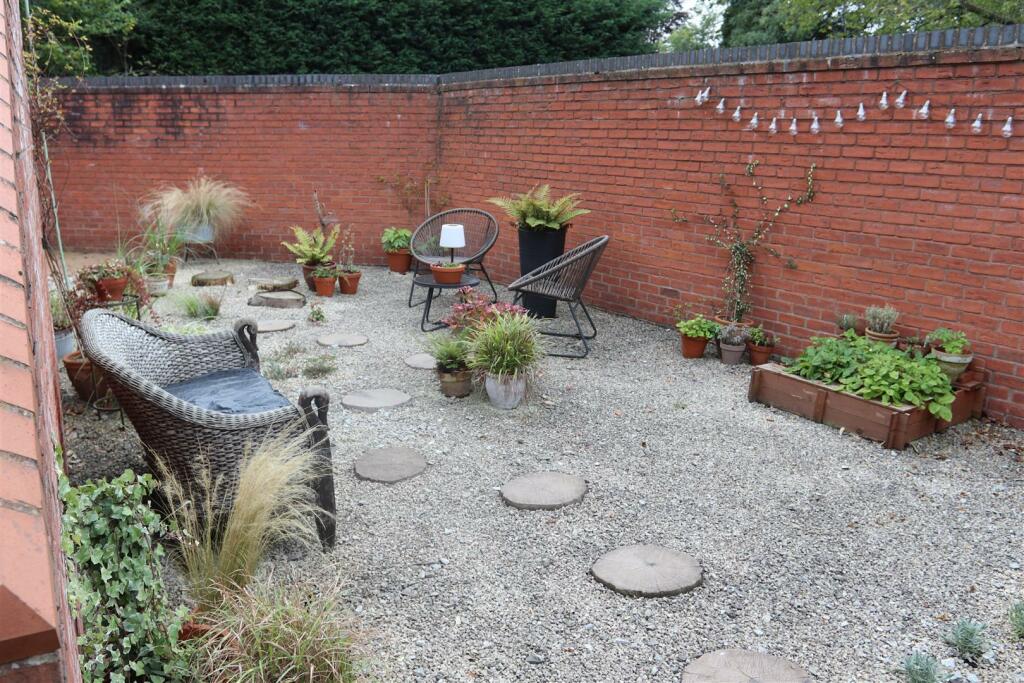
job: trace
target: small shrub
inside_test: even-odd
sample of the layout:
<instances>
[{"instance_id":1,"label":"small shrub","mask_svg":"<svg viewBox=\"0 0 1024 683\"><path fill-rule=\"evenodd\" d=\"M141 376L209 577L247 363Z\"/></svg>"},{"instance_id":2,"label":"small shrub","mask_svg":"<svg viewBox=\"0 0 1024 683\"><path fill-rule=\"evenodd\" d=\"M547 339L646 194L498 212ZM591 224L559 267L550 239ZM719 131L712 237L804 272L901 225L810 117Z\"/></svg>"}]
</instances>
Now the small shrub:
<instances>
[{"instance_id":1,"label":"small shrub","mask_svg":"<svg viewBox=\"0 0 1024 683\"><path fill-rule=\"evenodd\" d=\"M945 638L946 643L952 646L959 657L969 664L976 665L987 648L987 644L984 634L986 628L985 624L967 619L962 619L955 624Z\"/></svg>"},{"instance_id":2,"label":"small shrub","mask_svg":"<svg viewBox=\"0 0 1024 683\"><path fill-rule=\"evenodd\" d=\"M502 379L530 373L542 353L536 328L532 320L526 314L504 314L498 316L474 332L470 339L469 366L479 372Z\"/></svg>"},{"instance_id":3,"label":"small shrub","mask_svg":"<svg viewBox=\"0 0 1024 683\"><path fill-rule=\"evenodd\" d=\"M269 548L276 542L286 539L309 545L316 541L315 514L322 514L313 501L310 484L318 474L304 434L271 437L246 452L241 465L238 484L229 508L214 507L227 493L223 481L213 479L209 469L199 464L194 482L183 482L161 463L162 488L169 505L172 527L180 538L175 555L185 574L193 596L199 605L206 607L218 605L225 591L245 588Z\"/></svg>"},{"instance_id":4,"label":"small shrub","mask_svg":"<svg viewBox=\"0 0 1024 683\"><path fill-rule=\"evenodd\" d=\"M873 306L867 308L865 312L866 328L875 332L885 334L890 334L893 330L893 326L898 318L899 313L896 309L889 306L883 307L877 307Z\"/></svg>"},{"instance_id":5,"label":"small shrub","mask_svg":"<svg viewBox=\"0 0 1024 683\"><path fill-rule=\"evenodd\" d=\"M925 341L934 347L940 349L949 354L961 354L965 353L969 350L970 346L965 333L961 331L955 331L944 327L940 327L933 331L927 336Z\"/></svg>"},{"instance_id":6,"label":"small shrub","mask_svg":"<svg viewBox=\"0 0 1024 683\"><path fill-rule=\"evenodd\" d=\"M1019 640L1024 640L1024 600L1016 603L1010 608L1009 615L1009 621L1012 635Z\"/></svg>"},{"instance_id":7,"label":"small shrub","mask_svg":"<svg viewBox=\"0 0 1024 683\"><path fill-rule=\"evenodd\" d=\"M945 679L943 670L935 657L926 653L915 651L904 660L903 667L904 676L907 683L942 683Z\"/></svg>"},{"instance_id":8,"label":"small shrub","mask_svg":"<svg viewBox=\"0 0 1024 683\"><path fill-rule=\"evenodd\" d=\"M676 327L680 334L692 338L714 339L719 330L718 324L706 319L700 313L689 319L677 322Z\"/></svg>"},{"instance_id":9,"label":"small shrub","mask_svg":"<svg viewBox=\"0 0 1024 683\"><path fill-rule=\"evenodd\" d=\"M335 226L326 236L320 227L308 232L299 226L290 226L296 239L294 243L282 242L280 243L296 257L296 263L313 266L329 261L340 232L340 226Z\"/></svg>"},{"instance_id":10,"label":"small shrub","mask_svg":"<svg viewBox=\"0 0 1024 683\"><path fill-rule=\"evenodd\" d=\"M307 318L309 322L317 325L322 324L327 321L327 317L321 305L314 303L310 306L310 311Z\"/></svg>"},{"instance_id":11,"label":"small shrub","mask_svg":"<svg viewBox=\"0 0 1024 683\"><path fill-rule=\"evenodd\" d=\"M180 300L180 305L185 315L190 318L202 320L210 320L214 319L219 315L221 306L221 299L209 294L184 294Z\"/></svg>"},{"instance_id":12,"label":"small shrub","mask_svg":"<svg viewBox=\"0 0 1024 683\"><path fill-rule=\"evenodd\" d=\"M487 296L471 288L467 287L458 290L457 294L458 302L453 305L449 314L442 320L452 333L457 333L479 328L500 315L509 314L527 314L526 309L521 306L507 302L491 302Z\"/></svg>"},{"instance_id":13,"label":"small shrub","mask_svg":"<svg viewBox=\"0 0 1024 683\"><path fill-rule=\"evenodd\" d=\"M183 660L177 638L184 615L184 609L171 610L160 568L163 550L156 540L165 532L160 517L146 502L155 485L151 475L137 475L129 470L111 481L90 481L74 488L61 473L59 485L64 506L62 547L68 559L68 598L73 614L82 620L84 631L78 640L80 666L84 682L174 680Z\"/></svg>"},{"instance_id":14,"label":"small shrub","mask_svg":"<svg viewBox=\"0 0 1024 683\"><path fill-rule=\"evenodd\" d=\"M856 315L852 313L844 313L837 318L836 323L840 331L844 332L848 330L855 330L858 322L858 319Z\"/></svg>"},{"instance_id":15,"label":"small shrub","mask_svg":"<svg viewBox=\"0 0 1024 683\"><path fill-rule=\"evenodd\" d=\"M73 327L62 295L57 291L51 291L49 294L49 305L52 319L53 329L57 331L66 330Z\"/></svg>"},{"instance_id":16,"label":"small shrub","mask_svg":"<svg viewBox=\"0 0 1024 683\"><path fill-rule=\"evenodd\" d=\"M464 370L468 368L468 362L469 346L466 340L457 336L441 334L430 337L430 350L439 368L449 371Z\"/></svg>"},{"instance_id":17,"label":"small shrub","mask_svg":"<svg viewBox=\"0 0 1024 683\"><path fill-rule=\"evenodd\" d=\"M349 622L343 615L342 601L337 590L319 591L310 586L285 588L262 582L225 595L224 602L199 616L199 621L213 628L202 637L190 642L190 667L196 680L229 683L272 681L279 683L347 683L358 679L353 661Z\"/></svg>"},{"instance_id":18,"label":"small shrub","mask_svg":"<svg viewBox=\"0 0 1024 683\"><path fill-rule=\"evenodd\" d=\"M412 233L409 229L390 227L383 231L381 238L382 247L385 252L392 253L410 248Z\"/></svg>"},{"instance_id":19,"label":"small shrub","mask_svg":"<svg viewBox=\"0 0 1024 683\"><path fill-rule=\"evenodd\" d=\"M748 331L749 339L754 346L763 346L774 347L778 342L776 337L764 331L763 327L760 325L750 327Z\"/></svg>"},{"instance_id":20,"label":"small shrub","mask_svg":"<svg viewBox=\"0 0 1024 683\"><path fill-rule=\"evenodd\" d=\"M303 365L301 373L304 378L316 379L325 377L336 371L337 367L335 359L330 355L322 355L307 359Z\"/></svg>"},{"instance_id":21,"label":"small shrub","mask_svg":"<svg viewBox=\"0 0 1024 683\"><path fill-rule=\"evenodd\" d=\"M749 336L747 329L739 325L731 324L720 328L718 336L722 343L735 346L744 344Z\"/></svg>"}]
</instances>

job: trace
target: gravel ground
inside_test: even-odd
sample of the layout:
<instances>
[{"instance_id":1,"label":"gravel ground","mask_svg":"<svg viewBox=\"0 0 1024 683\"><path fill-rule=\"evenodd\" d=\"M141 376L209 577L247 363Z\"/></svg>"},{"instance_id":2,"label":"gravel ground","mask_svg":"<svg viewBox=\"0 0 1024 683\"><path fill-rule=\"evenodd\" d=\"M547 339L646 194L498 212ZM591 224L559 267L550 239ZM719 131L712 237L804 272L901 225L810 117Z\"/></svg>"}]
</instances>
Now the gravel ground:
<instances>
[{"instance_id":1,"label":"gravel ground","mask_svg":"<svg viewBox=\"0 0 1024 683\"><path fill-rule=\"evenodd\" d=\"M993 659L978 668L959 666L965 680L1024 683L1024 645L1012 642L1005 613L1022 595L1022 508L1024 433L976 421L898 452L746 401L749 368L680 358L676 333L636 320L594 312L600 333L587 360L545 358L532 402L511 413L494 410L480 393L460 401L442 397L432 372L407 368L402 359L425 348L417 309L404 305L410 279L367 267L357 297L337 296L324 304L329 322L319 327L304 321L307 312L246 307L248 277L293 274L293 265L226 261L239 283L225 290L220 328L241 316L298 320L295 330L260 336L263 359L293 341L310 357L329 353L339 368L324 380L285 379L274 383L294 400L303 384L325 383L334 399L330 412L339 516L339 539L334 552L275 562L274 572L348 581L351 609L363 624L371 668L379 680L606 681L676 681L686 663L707 651L731 646L762 650L792 659L821 681L891 681L904 656L917 647L947 659L953 653L941 640L953 621L967 617L988 623ZM624 598L599 585L587 573L593 561L608 550L631 543L655 543L693 554L705 568L705 584L688 595L652 600ZM132 429L120 431L116 416L68 415L73 478L116 475L126 466L140 467ZM519 473L550 468L585 476L591 489L582 503L558 512L524 512L503 506L496 489ZM392 445L415 447L431 464L423 475L391 487L355 480L352 463L367 448ZM398 387L414 397L410 403L389 413L352 413L341 408L340 397L350 389ZM370 344L352 349L323 349L313 342L320 334L338 331L366 333ZM182 324L171 295L156 306L165 323ZM186 290L191 269L184 269L175 292Z\"/></svg>"}]
</instances>

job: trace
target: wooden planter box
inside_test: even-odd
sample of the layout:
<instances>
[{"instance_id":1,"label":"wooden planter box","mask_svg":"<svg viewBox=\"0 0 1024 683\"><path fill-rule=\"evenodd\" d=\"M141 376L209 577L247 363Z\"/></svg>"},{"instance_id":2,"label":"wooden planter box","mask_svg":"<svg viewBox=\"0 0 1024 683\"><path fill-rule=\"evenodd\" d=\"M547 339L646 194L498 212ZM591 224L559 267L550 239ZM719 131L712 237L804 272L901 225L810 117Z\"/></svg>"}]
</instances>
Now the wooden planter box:
<instances>
[{"instance_id":1,"label":"wooden planter box","mask_svg":"<svg viewBox=\"0 0 1024 683\"><path fill-rule=\"evenodd\" d=\"M877 401L862 398L817 381L805 379L789 373L779 364L771 363L753 368L747 399L802 416L813 421L843 428L871 440L882 442L885 448L903 449L912 441L946 429L974 417L980 417L985 395L985 388L978 373L966 373L954 388L956 398L951 407L953 416L949 422L936 418L925 408L909 406L889 406Z\"/></svg>"}]
</instances>

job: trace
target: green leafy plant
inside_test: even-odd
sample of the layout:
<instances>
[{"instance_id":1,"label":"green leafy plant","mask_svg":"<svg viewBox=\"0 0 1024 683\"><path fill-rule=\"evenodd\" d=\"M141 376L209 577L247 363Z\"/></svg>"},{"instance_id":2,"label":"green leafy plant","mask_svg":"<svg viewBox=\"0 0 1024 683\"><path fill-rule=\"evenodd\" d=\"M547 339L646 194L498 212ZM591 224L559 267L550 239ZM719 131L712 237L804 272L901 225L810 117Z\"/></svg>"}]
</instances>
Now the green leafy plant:
<instances>
[{"instance_id":1,"label":"green leafy plant","mask_svg":"<svg viewBox=\"0 0 1024 683\"><path fill-rule=\"evenodd\" d=\"M68 598L73 614L80 619L85 629L78 639L79 658L83 679L88 683L178 680L183 662L178 637L185 610L170 608L161 571L162 548L157 541L165 531L159 515L145 502L155 487L151 475L137 475L129 470L109 481L91 481L72 487L58 467L60 496L64 505L62 546L68 560Z\"/></svg>"},{"instance_id":2,"label":"green leafy plant","mask_svg":"<svg viewBox=\"0 0 1024 683\"><path fill-rule=\"evenodd\" d=\"M338 270L332 266L320 265L313 271L313 277L318 278L325 278L332 279L336 278L338 274Z\"/></svg>"},{"instance_id":3,"label":"green leafy plant","mask_svg":"<svg viewBox=\"0 0 1024 683\"><path fill-rule=\"evenodd\" d=\"M511 197L494 197L487 201L504 210L520 229L539 231L548 230L561 230L575 218L590 213L589 210L578 208L580 202L578 193L569 194L557 200L550 199L550 185L544 184L532 188L528 192Z\"/></svg>"},{"instance_id":4,"label":"green leafy plant","mask_svg":"<svg viewBox=\"0 0 1024 683\"><path fill-rule=\"evenodd\" d=\"M1019 640L1024 640L1024 601L1019 601L1012 605L1009 611L1008 617L1013 637Z\"/></svg>"},{"instance_id":5,"label":"green leafy plant","mask_svg":"<svg viewBox=\"0 0 1024 683\"><path fill-rule=\"evenodd\" d=\"M725 344L735 346L745 344L749 336L748 330L744 327L739 325L731 324L729 325L721 326L717 335L720 341Z\"/></svg>"},{"instance_id":6,"label":"green leafy plant","mask_svg":"<svg viewBox=\"0 0 1024 683\"><path fill-rule=\"evenodd\" d=\"M953 647L959 657L969 664L976 665L988 647L984 634L986 628L985 624L967 619L962 619L955 624L945 638L945 642Z\"/></svg>"},{"instance_id":7,"label":"green leafy plant","mask_svg":"<svg viewBox=\"0 0 1024 683\"><path fill-rule=\"evenodd\" d=\"M339 237L340 227L336 225L326 236L323 229L319 227L311 231L307 231L298 225L290 227L295 237L295 243L282 242L280 243L296 257L296 262L303 265L314 266L331 262L331 254Z\"/></svg>"},{"instance_id":8,"label":"green leafy plant","mask_svg":"<svg viewBox=\"0 0 1024 683\"><path fill-rule=\"evenodd\" d=\"M137 265L138 270L145 276L153 277L165 274L173 261L178 259L186 245L186 239L183 233L179 230L169 228L158 218L145 225L142 232L129 241L128 255Z\"/></svg>"},{"instance_id":9,"label":"green leafy plant","mask_svg":"<svg viewBox=\"0 0 1024 683\"><path fill-rule=\"evenodd\" d=\"M195 319L208 321L217 318L220 312L222 302L221 298L208 294L202 294L188 293L180 296L179 300L179 304L183 312L187 317Z\"/></svg>"},{"instance_id":10,"label":"green leafy plant","mask_svg":"<svg viewBox=\"0 0 1024 683\"><path fill-rule=\"evenodd\" d=\"M469 345L466 339L461 336L445 334L439 334L430 338L429 345L430 351L436 361L439 368L451 372L469 369Z\"/></svg>"},{"instance_id":11,"label":"green leafy plant","mask_svg":"<svg viewBox=\"0 0 1024 683\"><path fill-rule=\"evenodd\" d=\"M702 314L697 314L690 318L677 322L676 328L681 335L692 338L714 339L718 333L719 329L719 325L713 321L707 320Z\"/></svg>"},{"instance_id":12,"label":"green leafy plant","mask_svg":"<svg viewBox=\"0 0 1024 683\"><path fill-rule=\"evenodd\" d=\"M950 354L960 355L969 352L970 346L965 333L961 331L955 331L944 327L940 327L931 332L926 338L926 342L934 347Z\"/></svg>"},{"instance_id":13,"label":"green leafy plant","mask_svg":"<svg viewBox=\"0 0 1024 683\"><path fill-rule=\"evenodd\" d=\"M527 314L526 309L520 305L501 301L493 302L485 295L470 287L463 287L456 291L456 302L452 306L450 313L441 320L453 333L466 333L472 329L482 325L499 315L506 314Z\"/></svg>"},{"instance_id":14,"label":"green leafy plant","mask_svg":"<svg viewBox=\"0 0 1024 683\"><path fill-rule=\"evenodd\" d=\"M749 340L754 346L769 347L774 347L778 342L776 337L765 332L761 325L753 326L748 329Z\"/></svg>"},{"instance_id":15,"label":"green leafy plant","mask_svg":"<svg viewBox=\"0 0 1024 683\"><path fill-rule=\"evenodd\" d=\"M122 259L109 259L101 263L86 266L81 269L78 274L79 281L89 284L94 286L97 281L105 279L116 279L127 277L133 269Z\"/></svg>"},{"instance_id":16,"label":"green leafy plant","mask_svg":"<svg viewBox=\"0 0 1024 683\"><path fill-rule=\"evenodd\" d=\"M867 329L877 333L888 334L892 333L894 324L898 318L899 313L896 309L889 306L881 307L872 306L867 308L865 312L865 317Z\"/></svg>"},{"instance_id":17,"label":"green leafy plant","mask_svg":"<svg viewBox=\"0 0 1024 683\"><path fill-rule=\"evenodd\" d=\"M213 229L215 237L221 236L237 224L245 207L251 204L246 193L236 186L204 176L198 176L188 182L184 188L169 186L154 191L142 205L142 217L147 222L168 226L173 230L187 233L197 228L208 225Z\"/></svg>"},{"instance_id":18,"label":"green leafy plant","mask_svg":"<svg viewBox=\"0 0 1024 683\"><path fill-rule=\"evenodd\" d=\"M348 683L357 680L357 667L354 661L350 622L345 616L342 594L337 588L320 589L311 585L279 586L266 580L225 594L223 602L197 616L197 621L210 627L203 636L190 642L190 668L196 681L216 681L224 683L252 683L264 681L279 683Z\"/></svg>"},{"instance_id":19,"label":"green leafy plant","mask_svg":"<svg viewBox=\"0 0 1024 683\"><path fill-rule=\"evenodd\" d=\"M463 263L443 262L435 263L430 265L433 268L448 270L454 270L461 269L465 267Z\"/></svg>"},{"instance_id":20,"label":"green leafy plant","mask_svg":"<svg viewBox=\"0 0 1024 683\"><path fill-rule=\"evenodd\" d=\"M840 331L844 332L848 330L855 330L858 323L858 317L852 313L843 313L836 320L836 324Z\"/></svg>"},{"instance_id":21,"label":"green leafy plant","mask_svg":"<svg viewBox=\"0 0 1024 683\"><path fill-rule=\"evenodd\" d=\"M382 232L381 239L382 248L386 252L391 253L401 251L409 248L412 235L411 231L403 228L389 227Z\"/></svg>"},{"instance_id":22,"label":"green leafy plant","mask_svg":"<svg viewBox=\"0 0 1024 683\"><path fill-rule=\"evenodd\" d=\"M327 321L326 313L321 305L315 303L311 304L309 313L306 319L311 323L319 325Z\"/></svg>"},{"instance_id":23,"label":"green leafy plant","mask_svg":"<svg viewBox=\"0 0 1024 683\"><path fill-rule=\"evenodd\" d=\"M62 331L72 328L72 323L63 298L59 291L49 291L49 305L53 328L56 331Z\"/></svg>"},{"instance_id":24,"label":"green leafy plant","mask_svg":"<svg viewBox=\"0 0 1024 683\"><path fill-rule=\"evenodd\" d=\"M730 256L723 281L725 296L723 315L727 320L740 322L751 309L750 294L753 267L757 250L761 248L773 256L781 258L781 254L765 242L781 214L790 209L793 204L800 205L812 202L816 194L814 174L817 165L811 164L806 173L806 188L804 193L794 198L791 194L773 209L769 209L769 199L762 183L755 176L760 162L755 160L746 165L744 174L750 181L757 195L757 213L749 218L742 215L741 205L733 187L724 173L717 174L718 184L727 206L718 216L704 215L702 220L714 230L706 239L712 244L726 250ZM688 219L672 211L673 221L685 223ZM786 262L787 267L796 268L796 263L789 258Z\"/></svg>"},{"instance_id":25,"label":"green leafy plant","mask_svg":"<svg viewBox=\"0 0 1024 683\"><path fill-rule=\"evenodd\" d=\"M303 377L311 379L316 379L325 377L331 374L337 370L337 365L333 356L326 354L307 359L304 363L301 372Z\"/></svg>"},{"instance_id":26,"label":"green leafy plant","mask_svg":"<svg viewBox=\"0 0 1024 683\"><path fill-rule=\"evenodd\" d=\"M935 657L926 653L915 651L904 660L902 669L906 683L941 683L946 680L945 673Z\"/></svg>"},{"instance_id":27,"label":"green leafy plant","mask_svg":"<svg viewBox=\"0 0 1024 683\"><path fill-rule=\"evenodd\" d=\"M502 380L531 373L542 354L537 329L531 318L523 314L502 314L496 316L473 331L470 338L469 366L479 372Z\"/></svg>"},{"instance_id":28,"label":"green leafy plant","mask_svg":"<svg viewBox=\"0 0 1024 683\"><path fill-rule=\"evenodd\" d=\"M325 514L315 507L310 491L311 482L319 474L305 435L292 433L269 437L247 448L240 467L237 487L230 491L222 480L213 478L201 455L197 455L196 473L192 481L183 481L161 462L161 487L170 509L171 528L179 539L174 555L183 569L193 597L201 608L216 606L223 598L225 591L240 590L248 584L267 551L275 543L286 539L308 546L316 542L315 514ZM223 501L230 494L231 505L225 509Z\"/></svg>"}]
</instances>

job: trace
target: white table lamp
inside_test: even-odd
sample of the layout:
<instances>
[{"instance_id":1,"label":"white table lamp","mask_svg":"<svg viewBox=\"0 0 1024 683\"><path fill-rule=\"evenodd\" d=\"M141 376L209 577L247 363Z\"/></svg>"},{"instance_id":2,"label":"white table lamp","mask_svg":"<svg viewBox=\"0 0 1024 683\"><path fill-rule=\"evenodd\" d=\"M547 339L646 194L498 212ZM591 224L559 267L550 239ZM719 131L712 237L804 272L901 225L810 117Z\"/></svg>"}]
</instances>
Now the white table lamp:
<instances>
[{"instance_id":1,"label":"white table lamp","mask_svg":"<svg viewBox=\"0 0 1024 683\"><path fill-rule=\"evenodd\" d=\"M454 263L454 250L466 246L465 240L464 227L462 224L442 224L439 242L439 247L450 249L451 262Z\"/></svg>"}]
</instances>

